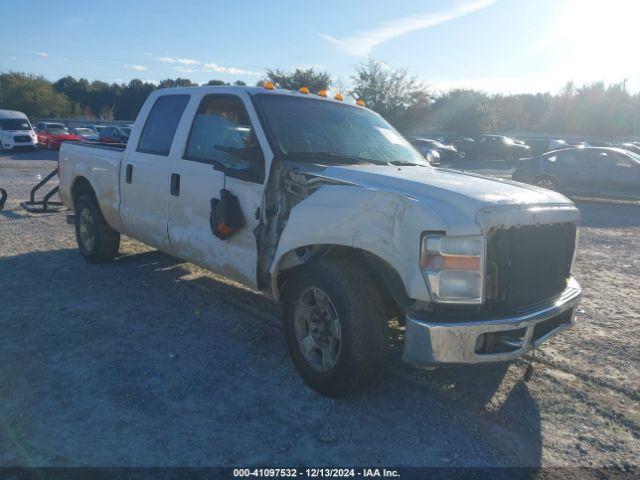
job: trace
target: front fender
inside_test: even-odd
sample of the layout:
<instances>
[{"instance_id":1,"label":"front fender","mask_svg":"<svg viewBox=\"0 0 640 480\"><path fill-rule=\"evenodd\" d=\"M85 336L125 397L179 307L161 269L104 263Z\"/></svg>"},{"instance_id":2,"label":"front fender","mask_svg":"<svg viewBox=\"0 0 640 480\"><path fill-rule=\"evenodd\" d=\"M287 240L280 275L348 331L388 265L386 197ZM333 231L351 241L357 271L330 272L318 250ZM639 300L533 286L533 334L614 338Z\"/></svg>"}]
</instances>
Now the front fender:
<instances>
[{"instance_id":1,"label":"front fender","mask_svg":"<svg viewBox=\"0 0 640 480\"><path fill-rule=\"evenodd\" d=\"M275 298L279 298L277 274L283 269L282 261L286 254L298 248L316 245L333 245L356 248L370 253L386 261L399 274L408 296L415 300L430 301L429 293L419 267L419 253L421 233L427 230L439 231L446 230L446 223L434 212L415 199L397 193L349 185L324 185L293 208L281 237L271 265L272 292Z\"/></svg>"}]
</instances>

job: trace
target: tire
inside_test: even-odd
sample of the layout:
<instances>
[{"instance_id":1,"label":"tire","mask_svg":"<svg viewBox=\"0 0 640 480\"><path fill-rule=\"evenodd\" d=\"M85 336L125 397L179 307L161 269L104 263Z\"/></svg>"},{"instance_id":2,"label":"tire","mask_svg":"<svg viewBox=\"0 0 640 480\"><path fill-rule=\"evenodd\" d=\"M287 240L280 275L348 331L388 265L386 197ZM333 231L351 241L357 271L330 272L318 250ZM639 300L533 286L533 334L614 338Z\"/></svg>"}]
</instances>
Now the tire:
<instances>
[{"instance_id":1,"label":"tire","mask_svg":"<svg viewBox=\"0 0 640 480\"><path fill-rule=\"evenodd\" d=\"M553 177L547 176L542 176L535 179L534 184L539 187L548 189L550 190L559 191L559 186L557 181Z\"/></svg>"},{"instance_id":2,"label":"tire","mask_svg":"<svg viewBox=\"0 0 640 480\"><path fill-rule=\"evenodd\" d=\"M81 254L89 263L104 263L113 260L116 256L118 252L120 241L120 234L109 226L105 220L94 197L88 194L84 194L79 197L75 203L75 230L77 243Z\"/></svg>"},{"instance_id":3,"label":"tire","mask_svg":"<svg viewBox=\"0 0 640 480\"><path fill-rule=\"evenodd\" d=\"M284 296L284 330L287 347L296 369L306 384L322 395L337 397L360 390L374 381L384 364L386 316L380 293L368 273L352 261L340 257L310 262L292 274L285 285ZM309 348L306 339L314 336L309 322L303 322L305 312L310 312L309 318L316 317L317 323L311 325L324 326L318 334L332 337L331 348L326 348L334 358L325 363L325 356L317 345L326 347L321 338ZM322 305L317 300L322 296L329 300ZM303 350L303 345L307 345L307 354Z\"/></svg>"}]
</instances>

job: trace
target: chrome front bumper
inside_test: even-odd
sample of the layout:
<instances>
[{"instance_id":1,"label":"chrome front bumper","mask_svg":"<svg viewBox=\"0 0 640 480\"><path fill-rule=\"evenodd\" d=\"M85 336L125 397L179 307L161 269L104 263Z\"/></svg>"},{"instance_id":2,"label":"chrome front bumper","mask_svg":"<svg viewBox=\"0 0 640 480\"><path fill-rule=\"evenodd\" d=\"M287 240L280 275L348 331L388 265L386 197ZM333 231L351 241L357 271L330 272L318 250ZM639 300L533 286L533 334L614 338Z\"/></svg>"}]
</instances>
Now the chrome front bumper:
<instances>
[{"instance_id":1,"label":"chrome front bumper","mask_svg":"<svg viewBox=\"0 0 640 480\"><path fill-rule=\"evenodd\" d=\"M575 279L571 278L566 289L555 300L533 306L513 317L478 321L449 323L421 320L407 314L405 326L405 343L403 357L404 362L422 365L462 364L470 364L511 360L525 354L556 334L571 327L574 323L575 311L581 296L581 288ZM488 348L489 343L495 347Z\"/></svg>"}]
</instances>

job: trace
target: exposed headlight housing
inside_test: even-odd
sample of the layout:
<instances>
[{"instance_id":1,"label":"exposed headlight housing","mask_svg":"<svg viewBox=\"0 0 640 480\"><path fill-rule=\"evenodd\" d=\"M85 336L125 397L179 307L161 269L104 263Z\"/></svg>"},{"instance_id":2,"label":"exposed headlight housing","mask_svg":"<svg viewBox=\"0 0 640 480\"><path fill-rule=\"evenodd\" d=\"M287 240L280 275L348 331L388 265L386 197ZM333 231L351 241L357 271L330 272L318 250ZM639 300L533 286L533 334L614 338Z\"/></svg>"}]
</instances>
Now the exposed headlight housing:
<instances>
[{"instance_id":1,"label":"exposed headlight housing","mask_svg":"<svg viewBox=\"0 0 640 480\"><path fill-rule=\"evenodd\" d=\"M484 297L485 245L484 236L449 236L425 233L422 237L421 244L420 267L424 277L428 284L433 300L438 303L457 304L482 304Z\"/></svg>"}]
</instances>

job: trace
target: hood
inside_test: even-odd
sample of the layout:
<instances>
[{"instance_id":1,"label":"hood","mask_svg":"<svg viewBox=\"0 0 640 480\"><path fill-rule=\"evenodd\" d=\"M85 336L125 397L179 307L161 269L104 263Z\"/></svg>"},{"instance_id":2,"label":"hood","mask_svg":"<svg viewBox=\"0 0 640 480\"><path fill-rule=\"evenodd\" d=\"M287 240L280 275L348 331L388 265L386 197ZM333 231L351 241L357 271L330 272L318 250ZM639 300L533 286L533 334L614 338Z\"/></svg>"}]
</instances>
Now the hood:
<instances>
[{"instance_id":1,"label":"hood","mask_svg":"<svg viewBox=\"0 0 640 480\"><path fill-rule=\"evenodd\" d=\"M493 211L502 207L515 210L566 207L576 210L572 202L559 193L530 185L469 173L430 167L412 166L405 167L364 165L331 166L313 174L317 176L373 189L394 192L419 201L426 207L437 211L443 219L453 218L460 213L470 220L475 219L480 210Z\"/></svg>"}]
</instances>

